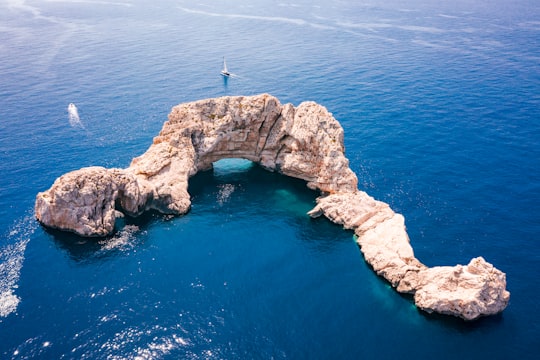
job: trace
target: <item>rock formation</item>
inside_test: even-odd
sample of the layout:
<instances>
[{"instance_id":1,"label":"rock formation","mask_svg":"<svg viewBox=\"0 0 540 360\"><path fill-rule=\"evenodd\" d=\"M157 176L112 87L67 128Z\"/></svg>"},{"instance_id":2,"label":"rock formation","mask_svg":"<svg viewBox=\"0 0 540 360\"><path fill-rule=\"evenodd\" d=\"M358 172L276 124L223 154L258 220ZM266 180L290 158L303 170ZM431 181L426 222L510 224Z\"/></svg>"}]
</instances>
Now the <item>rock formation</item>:
<instances>
[{"instance_id":1,"label":"rock formation","mask_svg":"<svg viewBox=\"0 0 540 360\"><path fill-rule=\"evenodd\" d=\"M359 245L367 262L400 292L413 294L416 305L422 310L457 316L469 320L501 312L509 301L505 275L481 258L474 259L466 266L428 268L415 258L405 227L403 216L393 212L387 204L376 200L357 188L357 178L350 168L344 152L342 127L325 108L313 102L304 102L295 108L291 104L281 105L275 97L265 94L251 97L226 97L181 104L173 108L161 131L145 154L134 159L127 169L85 168L66 174L57 179L50 189L37 195L35 210L36 217L45 226L74 232L82 236L104 236L113 232L116 218L125 214L136 216L147 210L152 209L168 214L185 214L191 206L187 180L199 171L211 169L213 162L225 158L242 158L256 162L268 170L305 180L308 187L322 192L316 206L308 215L315 217L323 215L332 221L354 231Z\"/></svg>"},{"instance_id":2,"label":"rock formation","mask_svg":"<svg viewBox=\"0 0 540 360\"><path fill-rule=\"evenodd\" d=\"M378 275L383 276L398 292L414 294L414 300L417 307L429 313L433 312L461 317L466 320L473 320L479 317L499 313L507 306L510 294L506 289L506 279L505 274L488 263L481 257L472 259L468 265L442 266L428 268L415 258L406 230L403 216L393 212L387 204L374 199L362 191L351 193L339 193L317 198L317 206L308 213L312 216L324 215L335 223L342 224L345 228L354 230L358 243L366 261L371 265Z\"/></svg>"}]
</instances>

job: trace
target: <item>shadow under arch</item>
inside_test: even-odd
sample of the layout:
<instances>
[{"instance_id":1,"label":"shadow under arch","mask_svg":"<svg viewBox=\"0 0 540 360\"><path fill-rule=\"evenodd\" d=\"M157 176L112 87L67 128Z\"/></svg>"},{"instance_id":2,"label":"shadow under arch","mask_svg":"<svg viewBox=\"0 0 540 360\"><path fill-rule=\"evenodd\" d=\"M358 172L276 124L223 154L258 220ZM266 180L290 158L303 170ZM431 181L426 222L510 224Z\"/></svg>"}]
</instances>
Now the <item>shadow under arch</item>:
<instances>
[{"instance_id":1,"label":"shadow under arch","mask_svg":"<svg viewBox=\"0 0 540 360\"><path fill-rule=\"evenodd\" d=\"M91 238L80 236L74 233L44 227L44 229L58 247L66 252L70 259L78 263L88 263L103 261L113 258L123 250L127 240L131 248L144 247L145 237L140 235L150 231L154 227L169 222L188 220L190 216L218 213L227 214L234 218L238 212L243 216L250 216L279 218L295 229L297 238L309 243L321 252L330 251L336 242L349 241L354 243L352 231L346 230L324 217L313 218L306 214L316 203L318 191L309 189L303 180L268 171L256 163L240 158L226 158L214 162L211 169L199 172L189 179L189 192L191 196L192 206L188 213L178 216L166 215L154 210L145 212L137 217L126 216L117 220L114 233L108 236ZM349 235L335 237L337 232ZM123 243L118 241L124 237ZM117 246L111 245L118 242Z\"/></svg>"}]
</instances>

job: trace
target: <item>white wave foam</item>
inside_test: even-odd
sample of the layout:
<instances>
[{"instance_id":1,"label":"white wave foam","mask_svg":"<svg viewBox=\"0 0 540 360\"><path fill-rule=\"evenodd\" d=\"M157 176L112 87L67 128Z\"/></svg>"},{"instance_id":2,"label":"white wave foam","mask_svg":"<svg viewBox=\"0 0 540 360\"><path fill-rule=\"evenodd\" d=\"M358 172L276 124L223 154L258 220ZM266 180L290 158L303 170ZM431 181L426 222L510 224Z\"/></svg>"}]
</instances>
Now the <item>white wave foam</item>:
<instances>
[{"instance_id":1,"label":"white wave foam","mask_svg":"<svg viewBox=\"0 0 540 360\"><path fill-rule=\"evenodd\" d=\"M441 17L449 19L459 19L459 17L454 15L450 15L441 13L442 14L438 14L439 17Z\"/></svg>"},{"instance_id":2,"label":"white wave foam","mask_svg":"<svg viewBox=\"0 0 540 360\"><path fill-rule=\"evenodd\" d=\"M217 200L220 206L221 205L222 205L230 199L230 197L234 191L235 190L235 186L231 184L222 184L224 185L219 185L219 191L217 196Z\"/></svg>"},{"instance_id":3,"label":"white wave foam","mask_svg":"<svg viewBox=\"0 0 540 360\"><path fill-rule=\"evenodd\" d=\"M383 36L373 34L373 33L366 34L359 32L353 30L357 27L361 28L365 25L355 26L350 26L350 24L337 22L334 25L330 24L323 24L298 18L294 18L274 16L265 16L230 13L218 13L182 7L179 6L178 9L188 13L208 16L217 17L264 21L280 23L286 23L299 26L308 26L319 30L344 31L350 34L357 36L369 38L378 39L385 41L396 42L395 39ZM325 19L320 17L314 16L314 18L320 20Z\"/></svg>"},{"instance_id":4,"label":"white wave foam","mask_svg":"<svg viewBox=\"0 0 540 360\"><path fill-rule=\"evenodd\" d=\"M180 326L173 326L169 328L158 325L145 329L131 327L115 334L114 338L101 345L100 350L108 354L107 359L125 359L125 356L119 356L115 355L119 349L124 350L134 350L134 354L127 357L131 359L158 359L166 357L176 350L190 345L190 341L177 333L167 334L172 330L181 330ZM146 340L149 340L145 346L138 345Z\"/></svg>"},{"instance_id":5,"label":"white wave foam","mask_svg":"<svg viewBox=\"0 0 540 360\"><path fill-rule=\"evenodd\" d=\"M433 27L413 25L405 25L389 23L382 22L374 23L361 23L363 22L358 23L346 22L341 21L336 23L339 27L344 28L348 28L364 30L375 32L382 29L397 29L414 32L435 34L439 34L447 32L444 29Z\"/></svg>"},{"instance_id":6,"label":"white wave foam","mask_svg":"<svg viewBox=\"0 0 540 360\"><path fill-rule=\"evenodd\" d=\"M28 12L32 14L34 18L39 19L47 20L53 22L59 22L55 18L48 16L42 15L42 11L39 7L28 4L26 0L7 0L7 8L10 10L15 10L23 12ZM84 0L46 0L46 2L53 3L73 3L84 4L118 6L122 6L129 7L133 6L133 4L125 2L103 1Z\"/></svg>"},{"instance_id":7,"label":"white wave foam","mask_svg":"<svg viewBox=\"0 0 540 360\"><path fill-rule=\"evenodd\" d=\"M64 3L85 4L98 5L115 6L131 7L134 5L133 4L126 2L103 1L92 0L47 0L47 2L54 3Z\"/></svg>"},{"instance_id":8,"label":"white wave foam","mask_svg":"<svg viewBox=\"0 0 540 360\"><path fill-rule=\"evenodd\" d=\"M327 25L310 22L300 18L279 17L271 16L249 15L244 14L226 13L217 13L200 10L184 8L185 7L178 7L179 10L189 13L209 16L216 17L235 18L239 19L256 20L274 22L285 23L302 26L309 26L314 28L330 30L335 30L335 28Z\"/></svg>"},{"instance_id":9,"label":"white wave foam","mask_svg":"<svg viewBox=\"0 0 540 360\"><path fill-rule=\"evenodd\" d=\"M17 308L21 300L14 292L18 287L17 285L24 259L24 253L31 234L35 231L36 227L35 222L31 216L27 216L17 222L9 232L7 236L8 244L0 248L0 318L5 317L14 312Z\"/></svg>"},{"instance_id":10,"label":"white wave foam","mask_svg":"<svg viewBox=\"0 0 540 360\"><path fill-rule=\"evenodd\" d=\"M123 229L116 234L113 238L100 241L99 244L102 245L101 251L105 251L116 250L125 251L131 249L134 245L132 241L135 235L139 230L139 227L135 225L126 225Z\"/></svg>"}]
</instances>

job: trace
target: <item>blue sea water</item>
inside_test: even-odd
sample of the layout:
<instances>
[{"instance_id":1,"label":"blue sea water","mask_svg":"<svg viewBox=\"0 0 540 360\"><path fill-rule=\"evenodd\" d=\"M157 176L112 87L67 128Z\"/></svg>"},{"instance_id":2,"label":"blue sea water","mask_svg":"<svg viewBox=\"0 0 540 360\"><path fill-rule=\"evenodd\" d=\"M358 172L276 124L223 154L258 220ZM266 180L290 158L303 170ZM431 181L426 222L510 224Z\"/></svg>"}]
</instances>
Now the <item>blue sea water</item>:
<instances>
[{"instance_id":1,"label":"blue sea water","mask_svg":"<svg viewBox=\"0 0 540 360\"><path fill-rule=\"evenodd\" d=\"M540 349L540 242L540 3L532 0L491 0L442 2L430 0L313 1L245 1L232 4L219 1L28 1L0 0L0 307L0 359L271 359L357 359L361 358L450 359L537 359ZM304 214L313 207L317 193L307 189L303 181L280 176L238 159L217 162L213 171L198 174L189 181L194 206L186 216L170 218L154 213L126 221L113 238L90 240L41 228L32 217L35 194L49 188L58 175L86 166L126 167L151 144L174 104L222 95L249 95L268 92L287 104L313 100L329 108L345 129L346 154L359 178L360 188L403 214L416 256L428 266L463 264L480 255L506 273L511 302L502 314L470 323L417 311L410 297L399 295L365 263L351 233L323 219L311 219ZM224 55L234 76L227 80L218 75ZM68 114L68 103L77 105L78 117Z\"/></svg>"}]
</instances>

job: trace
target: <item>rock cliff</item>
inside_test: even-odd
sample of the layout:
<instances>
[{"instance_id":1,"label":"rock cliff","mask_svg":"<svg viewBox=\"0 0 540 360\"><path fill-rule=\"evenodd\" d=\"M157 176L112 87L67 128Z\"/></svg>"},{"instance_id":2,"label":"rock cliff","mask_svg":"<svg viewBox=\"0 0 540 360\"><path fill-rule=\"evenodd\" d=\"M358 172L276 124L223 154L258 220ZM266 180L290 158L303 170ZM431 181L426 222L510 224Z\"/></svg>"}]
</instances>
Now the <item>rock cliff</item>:
<instances>
[{"instance_id":1,"label":"rock cliff","mask_svg":"<svg viewBox=\"0 0 540 360\"><path fill-rule=\"evenodd\" d=\"M357 178L350 168L344 152L342 127L325 108L313 102L304 102L296 108L290 104L283 105L274 97L264 94L250 97L225 97L181 104L173 108L161 131L145 154L134 159L127 169L85 168L65 174L56 180L50 189L37 195L35 207L36 218L45 226L73 232L83 236L104 236L113 232L116 218L125 214L136 216L147 210L152 209L168 214L185 214L191 206L187 180L199 171L210 169L213 162L225 158L243 158L256 162L268 170L305 180L309 188L321 191L316 207L308 214L314 217L323 215L332 221L354 231L364 257L377 273L385 278L400 292L413 294L416 305L425 311L453 315L469 320L501 312L509 301L505 275L481 258L474 259L466 266L428 268L415 258L406 230L403 216L393 212L387 204L376 200L357 188Z\"/></svg>"}]
</instances>

